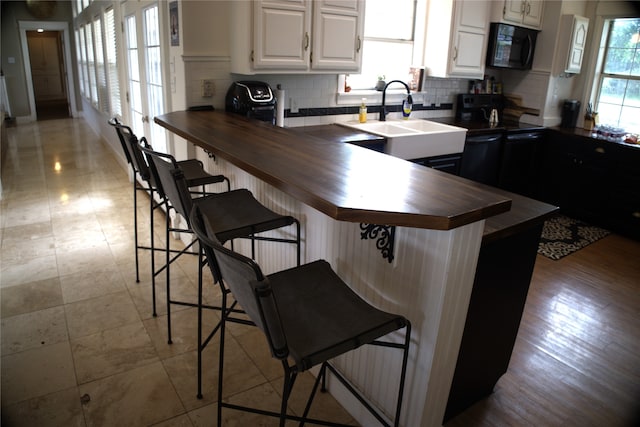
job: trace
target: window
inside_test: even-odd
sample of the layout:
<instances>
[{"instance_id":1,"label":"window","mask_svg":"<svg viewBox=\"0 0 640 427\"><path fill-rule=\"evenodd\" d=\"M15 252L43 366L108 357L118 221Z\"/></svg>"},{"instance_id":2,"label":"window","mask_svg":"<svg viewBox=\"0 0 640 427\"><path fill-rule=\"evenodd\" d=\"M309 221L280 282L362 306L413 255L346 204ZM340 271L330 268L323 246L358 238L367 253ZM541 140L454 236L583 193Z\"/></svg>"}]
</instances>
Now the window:
<instances>
[{"instance_id":1,"label":"window","mask_svg":"<svg viewBox=\"0 0 640 427\"><path fill-rule=\"evenodd\" d=\"M373 89L379 77L389 80L394 79L405 79L412 63L414 32L414 25L416 6L416 0L368 0L366 3L362 66L361 74L348 76L348 85L353 89Z\"/></svg>"},{"instance_id":2,"label":"window","mask_svg":"<svg viewBox=\"0 0 640 427\"><path fill-rule=\"evenodd\" d=\"M86 52L87 46L85 36L85 26L81 26L78 32L78 46L79 74L82 80L81 85L81 92L84 97L89 98L90 96L90 87L88 69L87 59Z\"/></svg>"},{"instance_id":3,"label":"window","mask_svg":"<svg viewBox=\"0 0 640 427\"><path fill-rule=\"evenodd\" d=\"M92 102L94 106L97 106L98 100L96 77L95 57L94 52L93 34L93 30L92 26L87 24L85 27L85 37L86 43L87 61L90 89L88 93Z\"/></svg>"},{"instance_id":4,"label":"window","mask_svg":"<svg viewBox=\"0 0 640 427\"><path fill-rule=\"evenodd\" d=\"M99 15L93 20L93 25L95 41L95 55L96 65L97 87L98 93L97 91L98 106L101 111L108 112L108 104L107 81L105 67L102 31L102 22Z\"/></svg>"},{"instance_id":5,"label":"window","mask_svg":"<svg viewBox=\"0 0 640 427\"><path fill-rule=\"evenodd\" d=\"M600 123L624 128L626 131L640 132L640 18L613 19L606 23L603 42L604 46L604 57L599 75L596 105Z\"/></svg>"},{"instance_id":6,"label":"window","mask_svg":"<svg viewBox=\"0 0 640 427\"><path fill-rule=\"evenodd\" d=\"M105 36L107 67L107 73L109 93L110 110L111 116L115 115L121 117L122 113L120 97L120 91L117 58L116 37L116 30L114 13L114 9L110 8L105 13Z\"/></svg>"}]
</instances>

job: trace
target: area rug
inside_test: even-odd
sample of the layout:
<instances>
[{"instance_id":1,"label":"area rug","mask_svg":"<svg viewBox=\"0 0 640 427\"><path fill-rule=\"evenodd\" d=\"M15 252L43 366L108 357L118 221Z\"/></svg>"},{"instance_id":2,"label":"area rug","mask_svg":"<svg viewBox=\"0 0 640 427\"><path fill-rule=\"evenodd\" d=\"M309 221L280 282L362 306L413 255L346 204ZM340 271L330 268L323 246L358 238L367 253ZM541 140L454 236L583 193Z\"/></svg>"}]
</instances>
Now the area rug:
<instances>
[{"instance_id":1,"label":"area rug","mask_svg":"<svg viewBox=\"0 0 640 427\"><path fill-rule=\"evenodd\" d=\"M544 225L538 249L538 253L556 261L610 234L608 230L587 224L581 221L563 215L559 215L546 221Z\"/></svg>"}]
</instances>

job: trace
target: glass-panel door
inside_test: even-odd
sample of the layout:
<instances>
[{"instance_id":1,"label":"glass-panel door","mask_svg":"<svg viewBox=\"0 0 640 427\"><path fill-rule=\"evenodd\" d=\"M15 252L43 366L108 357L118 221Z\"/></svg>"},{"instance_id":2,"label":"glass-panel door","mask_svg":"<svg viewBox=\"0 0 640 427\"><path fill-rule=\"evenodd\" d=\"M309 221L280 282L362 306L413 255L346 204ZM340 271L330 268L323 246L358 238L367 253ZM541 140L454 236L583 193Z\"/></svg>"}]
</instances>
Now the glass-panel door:
<instances>
[{"instance_id":1,"label":"glass-panel door","mask_svg":"<svg viewBox=\"0 0 640 427\"><path fill-rule=\"evenodd\" d=\"M165 112L165 104L163 79L161 37L160 28L160 9L156 2L127 2L123 4L124 10L125 44L127 64L127 97L130 121L133 130L138 137L145 136L156 151L167 152L167 136L165 130L153 122L154 117Z\"/></svg>"}]
</instances>

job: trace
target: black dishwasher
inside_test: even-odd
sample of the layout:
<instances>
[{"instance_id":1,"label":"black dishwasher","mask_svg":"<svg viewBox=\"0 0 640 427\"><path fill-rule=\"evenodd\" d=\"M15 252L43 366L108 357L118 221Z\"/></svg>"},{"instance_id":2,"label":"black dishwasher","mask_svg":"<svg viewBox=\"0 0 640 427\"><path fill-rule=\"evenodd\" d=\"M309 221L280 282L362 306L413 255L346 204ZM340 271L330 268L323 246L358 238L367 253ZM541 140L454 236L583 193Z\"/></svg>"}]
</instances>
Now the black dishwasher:
<instances>
[{"instance_id":1,"label":"black dishwasher","mask_svg":"<svg viewBox=\"0 0 640 427\"><path fill-rule=\"evenodd\" d=\"M500 162L502 153L502 146L503 136L502 132L495 132L483 134L467 136L461 162L460 175L465 178L493 186L497 186L498 182Z\"/></svg>"},{"instance_id":2,"label":"black dishwasher","mask_svg":"<svg viewBox=\"0 0 640 427\"><path fill-rule=\"evenodd\" d=\"M503 147L502 158L500 169L498 187L527 197L534 198L538 197L536 186L538 179L541 151L544 135L544 131L540 129L536 130L511 130L507 131Z\"/></svg>"}]
</instances>

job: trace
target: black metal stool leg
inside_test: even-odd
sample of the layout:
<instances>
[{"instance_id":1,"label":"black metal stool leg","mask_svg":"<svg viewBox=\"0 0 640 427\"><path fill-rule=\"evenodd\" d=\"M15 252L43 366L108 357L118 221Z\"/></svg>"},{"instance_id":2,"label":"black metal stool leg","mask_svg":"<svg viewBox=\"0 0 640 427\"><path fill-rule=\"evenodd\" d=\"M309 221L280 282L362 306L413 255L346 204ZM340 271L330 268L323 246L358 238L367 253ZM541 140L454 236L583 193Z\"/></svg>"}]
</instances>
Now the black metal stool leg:
<instances>
[{"instance_id":1,"label":"black metal stool leg","mask_svg":"<svg viewBox=\"0 0 640 427\"><path fill-rule=\"evenodd\" d=\"M151 259L151 269L152 303L153 317L157 317L156 302L156 292L155 279L156 275L155 268L155 250L154 227L154 209L155 211L154 202L154 192L152 189L150 192L150 237Z\"/></svg>"},{"instance_id":2,"label":"black metal stool leg","mask_svg":"<svg viewBox=\"0 0 640 427\"><path fill-rule=\"evenodd\" d=\"M171 323L171 308L170 285L170 227L170 215L168 202L166 202L166 234L165 259L166 289L167 313L167 322L168 340L168 344L172 344Z\"/></svg>"},{"instance_id":3,"label":"black metal stool leg","mask_svg":"<svg viewBox=\"0 0 640 427\"><path fill-rule=\"evenodd\" d=\"M138 251L139 247L138 234L138 226L137 203L137 194L138 188L136 176L137 175L134 171L133 180L133 194L134 216L134 237L135 255L136 277L136 282L138 283L140 282L139 273L139 258Z\"/></svg>"},{"instance_id":4,"label":"black metal stool leg","mask_svg":"<svg viewBox=\"0 0 640 427\"><path fill-rule=\"evenodd\" d=\"M202 352L203 348L202 339L202 320L203 298L202 294L203 290L203 251L200 244L198 244L198 305L197 309L198 317L198 324L197 328L198 339L197 362L197 399L203 399L202 390Z\"/></svg>"}]
</instances>

